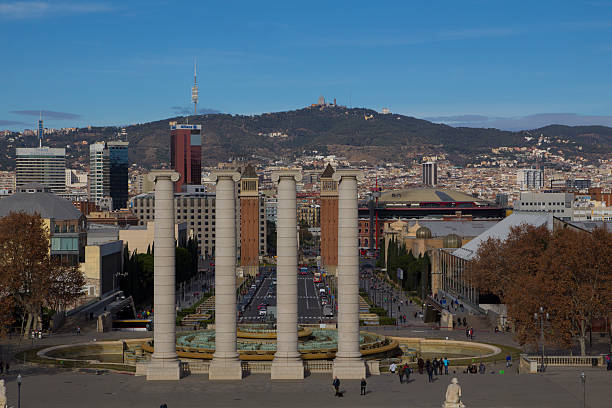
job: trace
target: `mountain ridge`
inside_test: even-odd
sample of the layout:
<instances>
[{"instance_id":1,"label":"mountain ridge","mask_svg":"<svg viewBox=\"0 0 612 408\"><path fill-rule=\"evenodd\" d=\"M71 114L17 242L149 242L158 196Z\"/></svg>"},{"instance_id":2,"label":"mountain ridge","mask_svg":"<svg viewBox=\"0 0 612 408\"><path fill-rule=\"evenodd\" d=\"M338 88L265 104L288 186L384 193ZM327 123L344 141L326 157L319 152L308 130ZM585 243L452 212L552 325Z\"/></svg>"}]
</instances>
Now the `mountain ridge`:
<instances>
[{"instance_id":1,"label":"mountain ridge","mask_svg":"<svg viewBox=\"0 0 612 408\"><path fill-rule=\"evenodd\" d=\"M281 157L290 158L303 152L315 150L321 154L340 154L353 161L365 160L370 162L411 160L421 155L445 153L453 163L462 165L496 147L535 147L540 133L552 139L550 149L562 149L569 158L581 155L592 161L612 154L612 128L601 126L581 126L549 125L538 129L513 132L490 128L454 127L408 116L390 113L384 114L365 108L349 108L332 105L315 105L301 109L252 115L237 115L218 113L184 117L180 116L127 126L131 162L148 167L153 163L169 163L170 132L169 122L200 124L203 129L203 164L212 165L231 159L260 157L274 159ZM85 128L45 141L46 146L70 146L70 161L87 162L88 148L82 141L90 142L112 139L119 129L114 126ZM23 145L33 145L35 137L24 138ZM7 157L0 157L0 162L5 168Z\"/></svg>"}]
</instances>

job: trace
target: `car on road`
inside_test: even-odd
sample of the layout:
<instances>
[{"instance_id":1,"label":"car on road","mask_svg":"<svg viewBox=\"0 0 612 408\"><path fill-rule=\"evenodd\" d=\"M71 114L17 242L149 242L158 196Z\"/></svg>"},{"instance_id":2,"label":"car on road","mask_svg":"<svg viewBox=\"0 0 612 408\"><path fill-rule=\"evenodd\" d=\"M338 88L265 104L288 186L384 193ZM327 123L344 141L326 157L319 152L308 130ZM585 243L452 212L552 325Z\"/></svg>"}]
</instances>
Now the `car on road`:
<instances>
[{"instance_id":1,"label":"car on road","mask_svg":"<svg viewBox=\"0 0 612 408\"><path fill-rule=\"evenodd\" d=\"M323 315L326 317L333 317L334 313L333 312L333 307L332 309L331 305L325 305L323 308Z\"/></svg>"},{"instance_id":2,"label":"car on road","mask_svg":"<svg viewBox=\"0 0 612 408\"><path fill-rule=\"evenodd\" d=\"M321 299L321 304L324 305L324 306L329 304L329 303L328 299Z\"/></svg>"},{"instance_id":3,"label":"car on road","mask_svg":"<svg viewBox=\"0 0 612 408\"><path fill-rule=\"evenodd\" d=\"M319 290L319 294L325 294L326 292L325 288L320 288Z\"/></svg>"},{"instance_id":4,"label":"car on road","mask_svg":"<svg viewBox=\"0 0 612 408\"><path fill-rule=\"evenodd\" d=\"M267 309L265 308L263 308L259 310L259 316L266 316L267 314Z\"/></svg>"}]
</instances>

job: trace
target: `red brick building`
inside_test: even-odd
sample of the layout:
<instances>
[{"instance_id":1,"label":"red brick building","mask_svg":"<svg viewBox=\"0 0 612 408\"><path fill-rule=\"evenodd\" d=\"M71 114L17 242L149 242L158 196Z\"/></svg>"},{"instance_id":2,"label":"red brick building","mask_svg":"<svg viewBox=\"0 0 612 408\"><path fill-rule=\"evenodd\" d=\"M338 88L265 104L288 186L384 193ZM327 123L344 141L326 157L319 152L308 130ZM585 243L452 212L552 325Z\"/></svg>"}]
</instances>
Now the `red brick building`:
<instances>
[{"instance_id":1,"label":"red brick building","mask_svg":"<svg viewBox=\"0 0 612 408\"><path fill-rule=\"evenodd\" d=\"M335 172L332 166L328 164L321 176L321 191L320 195L321 199L320 215L321 237L321 265L330 273L336 273L338 262L338 183L331 178Z\"/></svg>"},{"instance_id":2,"label":"red brick building","mask_svg":"<svg viewBox=\"0 0 612 408\"><path fill-rule=\"evenodd\" d=\"M183 184L201 184L201 158L202 154L201 147L201 125L183 125L171 123L171 167L180 174L180 179L174 184L175 188L175 192L181 192Z\"/></svg>"},{"instance_id":3,"label":"red brick building","mask_svg":"<svg viewBox=\"0 0 612 408\"><path fill-rule=\"evenodd\" d=\"M253 167L249 164L243 170L240 185L240 264L243 268L245 274L256 275L258 270L260 245L259 243L260 229L259 225L260 219L259 178Z\"/></svg>"}]
</instances>

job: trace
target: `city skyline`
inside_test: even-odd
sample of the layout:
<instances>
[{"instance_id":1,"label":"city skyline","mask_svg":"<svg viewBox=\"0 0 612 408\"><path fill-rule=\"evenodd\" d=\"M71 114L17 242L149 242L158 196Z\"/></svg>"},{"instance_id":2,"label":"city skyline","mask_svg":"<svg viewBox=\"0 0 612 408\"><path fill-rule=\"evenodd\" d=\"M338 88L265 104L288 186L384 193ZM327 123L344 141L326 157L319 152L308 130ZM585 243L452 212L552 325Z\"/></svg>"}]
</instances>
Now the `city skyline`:
<instances>
[{"instance_id":1,"label":"city skyline","mask_svg":"<svg viewBox=\"0 0 612 408\"><path fill-rule=\"evenodd\" d=\"M163 2L132 2L128 5L115 2L0 2L0 34L12 41L5 46L6 60L20 63L4 64L0 71L0 83L5 97L0 103L0 129L34 129L41 110L47 127L122 125L162 119L191 112L190 99L194 58L198 59L199 113L215 111L238 114L250 114L297 109L314 102L320 93L347 106L373 108L461 126L498 127L505 129L527 129L551 123L612 125L608 95L612 87L607 77L612 57L607 39L612 29L611 3L595 2L558 7L558 3L540 2L536 5L523 2L502 6L475 1L458 4L447 2L433 6L396 3L384 8L371 4L315 4L299 6L276 3L256 4L242 3L230 9L220 3L203 7L194 2L173 7ZM184 16L186 10L196 17L192 24L168 24Z\"/></svg>"}]
</instances>

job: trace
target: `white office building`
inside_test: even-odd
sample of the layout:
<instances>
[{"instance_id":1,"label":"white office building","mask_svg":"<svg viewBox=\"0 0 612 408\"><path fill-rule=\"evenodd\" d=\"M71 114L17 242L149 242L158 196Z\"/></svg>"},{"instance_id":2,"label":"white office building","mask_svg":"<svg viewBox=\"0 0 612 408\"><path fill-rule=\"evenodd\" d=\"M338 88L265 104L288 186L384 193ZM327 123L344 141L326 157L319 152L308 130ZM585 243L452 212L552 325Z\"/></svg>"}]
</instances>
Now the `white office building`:
<instances>
[{"instance_id":1,"label":"white office building","mask_svg":"<svg viewBox=\"0 0 612 408\"><path fill-rule=\"evenodd\" d=\"M29 183L37 183L46 187L52 192L56 194L64 194L66 185L65 182L65 171L66 165L65 152L65 148L35 147L37 148L16 148L16 187L18 188Z\"/></svg>"},{"instance_id":2,"label":"white office building","mask_svg":"<svg viewBox=\"0 0 612 408\"><path fill-rule=\"evenodd\" d=\"M521 192L519 200L515 202L514 209L520 211L541 212L552 213L552 215L565 221L570 221L572 218L574 195L573 193L539 192Z\"/></svg>"},{"instance_id":3,"label":"white office building","mask_svg":"<svg viewBox=\"0 0 612 408\"><path fill-rule=\"evenodd\" d=\"M535 190L543 188L544 184L544 171L541 169L519 169L517 172L517 184L520 190Z\"/></svg>"}]
</instances>

